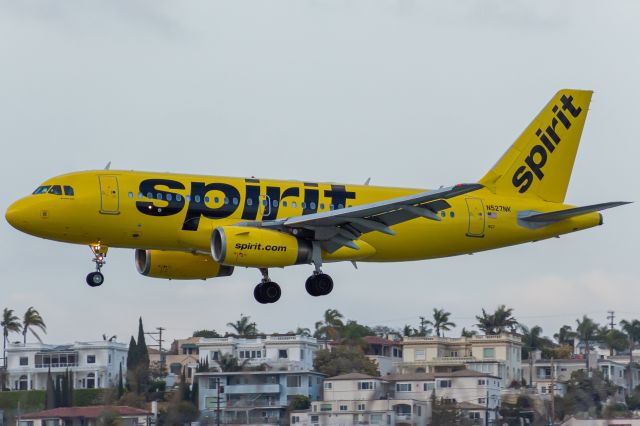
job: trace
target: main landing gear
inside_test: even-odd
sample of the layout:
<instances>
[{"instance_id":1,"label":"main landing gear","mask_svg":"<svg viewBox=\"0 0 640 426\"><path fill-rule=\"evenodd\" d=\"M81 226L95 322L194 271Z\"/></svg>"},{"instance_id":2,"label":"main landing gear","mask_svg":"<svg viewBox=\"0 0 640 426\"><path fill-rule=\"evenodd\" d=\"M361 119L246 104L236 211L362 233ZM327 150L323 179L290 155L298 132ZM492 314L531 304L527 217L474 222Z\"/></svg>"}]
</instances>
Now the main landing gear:
<instances>
[{"instance_id":1,"label":"main landing gear","mask_svg":"<svg viewBox=\"0 0 640 426\"><path fill-rule=\"evenodd\" d=\"M305 287L306 290L310 295L315 297L328 295L333 290L333 279L328 275L323 273L321 269L322 263L322 259L320 253L320 249L317 243L314 243L313 248L312 261L314 265L315 269L312 275L306 280Z\"/></svg>"},{"instance_id":2,"label":"main landing gear","mask_svg":"<svg viewBox=\"0 0 640 426\"><path fill-rule=\"evenodd\" d=\"M104 281L104 276L101 272L101 268L106 262L105 258L106 258L108 247L104 246L100 244L92 245L90 247L94 256L92 260L96 265L96 271L92 272L87 275L86 280L87 284L92 287L96 287L102 285Z\"/></svg>"},{"instance_id":3,"label":"main landing gear","mask_svg":"<svg viewBox=\"0 0 640 426\"><path fill-rule=\"evenodd\" d=\"M259 268L263 276L261 281L254 289L254 297L259 303L264 304L275 303L280 299L281 295L281 289L279 285L271 280L268 275L268 270L265 268Z\"/></svg>"}]
</instances>

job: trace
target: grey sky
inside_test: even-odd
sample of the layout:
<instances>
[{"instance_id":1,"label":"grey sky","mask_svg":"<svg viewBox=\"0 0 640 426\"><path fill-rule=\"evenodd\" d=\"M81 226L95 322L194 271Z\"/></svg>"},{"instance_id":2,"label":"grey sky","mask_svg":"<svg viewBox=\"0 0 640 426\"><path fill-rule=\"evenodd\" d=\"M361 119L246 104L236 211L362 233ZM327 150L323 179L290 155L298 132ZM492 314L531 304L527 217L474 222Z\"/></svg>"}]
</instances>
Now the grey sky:
<instances>
[{"instance_id":1,"label":"grey sky","mask_svg":"<svg viewBox=\"0 0 640 426\"><path fill-rule=\"evenodd\" d=\"M638 186L640 70L640 4L636 1L420 1L412 0L172 1L0 1L0 140L4 159L0 172L0 211L47 178L70 171L101 168L110 160L114 168L362 183L369 176L374 184L427 188L479 180L557 90L566 87L596 90L566 200L577 205L616 200L640 200ZM402 326L440 306L451 312L457 325L470 327L482 307L490 310L503 303L514 308L516 317L529 325L540 324L549 336L584 313L603 323L608 309L616 310L620 318L640 317L638 206L634 204L605 212L605 226L552 240L468 256L402 264L362 264L357 272L349 263L326 266L337 285L329 297L311 298L302 285L311 268L304 266L272 271L272 278L283 286L283 297L277 305L260 306L252 298L252 288L259 279L258 271L237 269L233 277L203 282L167 282L137 275L131 250L111 250L105 270L106 282L101 288L89 289L83 279L92 266L89 248L35 239L0 222L0 304L23 312L30 304L38 308L49 326L48 343L95 339L107 332L126 342L141 314L147 327L165 326L171 339L205 327L225 332L225 324L249 313L263 331L288 331L299 325L311 328L328 307L369 325Z\"/></svg>"}]
</instances>

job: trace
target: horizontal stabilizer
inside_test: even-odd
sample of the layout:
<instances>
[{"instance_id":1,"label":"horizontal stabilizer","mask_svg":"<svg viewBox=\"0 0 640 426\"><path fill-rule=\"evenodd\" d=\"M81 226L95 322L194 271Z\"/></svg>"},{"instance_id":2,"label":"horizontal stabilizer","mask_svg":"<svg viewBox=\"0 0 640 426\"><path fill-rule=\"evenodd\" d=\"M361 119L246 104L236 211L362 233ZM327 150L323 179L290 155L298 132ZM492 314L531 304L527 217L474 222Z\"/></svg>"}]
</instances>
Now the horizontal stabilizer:
<instances>
[{"instance_id":1,"label":"horizontal stabilizer","mask_svg":"<svg viewBox=\"0 0 640 426\"><path fill-rule=\"evenodd\" d=\"M534 212L523 212L519 215L518 219L522 221L536 223L549 223L556 222L577 216L607 209L631 203L629 202L609 202L607 203L603 203L587 206L573 208L557 211L544 213Z\"/></svg>"}]
</instances>

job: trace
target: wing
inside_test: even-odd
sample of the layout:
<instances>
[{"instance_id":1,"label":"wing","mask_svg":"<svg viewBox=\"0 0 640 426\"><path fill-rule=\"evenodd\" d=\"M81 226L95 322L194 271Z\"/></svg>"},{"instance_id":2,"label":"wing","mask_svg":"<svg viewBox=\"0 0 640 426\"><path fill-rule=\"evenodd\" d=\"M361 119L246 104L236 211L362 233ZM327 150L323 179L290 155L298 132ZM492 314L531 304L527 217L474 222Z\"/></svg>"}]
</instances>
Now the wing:
<instances>
[{"instance_id":1,"label":"wing","mask_svg":"<svg viewBox=\"0 0 640 426\"><path fill-rule=\"evenodd\" d=\"M355 242L363 234L370 232L380 232L391 235L395 233L389 228L397 224L421 217L432 220L440 221L438 212L450 208L448 199L483 188L482 184L461 184L455 186L367 204L326 212L317 213L274 221L245 223L244 225L275 229L288 232L320 242L322 248L327 252L331 253L344 246L357 250L360 249Z\"/></svg>"}]
</instances>

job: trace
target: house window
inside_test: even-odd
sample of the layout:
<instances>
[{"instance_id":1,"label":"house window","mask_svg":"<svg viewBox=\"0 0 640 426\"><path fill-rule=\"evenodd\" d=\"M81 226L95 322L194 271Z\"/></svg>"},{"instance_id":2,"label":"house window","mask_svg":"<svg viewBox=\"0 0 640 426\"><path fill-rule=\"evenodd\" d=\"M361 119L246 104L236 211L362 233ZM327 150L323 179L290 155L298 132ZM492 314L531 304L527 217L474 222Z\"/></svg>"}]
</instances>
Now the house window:
<instances>
[{"instance_id":1,"label":"house window","mask_svg":"<svg viewBox=\"0 0 640 426\"><path fill-rule=\"evenodd\" d=\"M481 386L485 385L486 383L485 379L479 379L478 381L478 385Z\"/></svg>"},{"instance_id":2,"label":"house window","mask_svg":"<svg viewBox=\"0 0 640 426\"><path fill-rule=\"evenodd\" d=\"M28 390L28 379L26 375L21 375L23 376L20 376L17 388L20 390Z\"/></svg>"},{"instance_id":3,"label":"house window","mask_svg":"<svg viewBox=\"0 0 640 426\"><path fill-rule=\"evenodd\" d=\"M301 348L300 351L300 359L303 360L305 359L305 350Z\"/></svg>"},{"instance_id":4,"label":"house window","mask_svg":"<svg viewBox=\"0 0 640 426\"><path fill-rule=\"evenodd\" d=\"M470 413L469 414L469 418L472 420L480 420L480 413L478 412L472 412Z\"/></svg>"},{"instance_id":5,"label":"house window","mask_svg":"<svg viewBox=\"0 0 640 426\"><path fill-rule=\"evenodd\" d=\"M451 388L452 382L451 380L441 380L439 381L438 382L438 387L441 388Z\"/></svg>"},{"instance_id":6,"label":"house window","mask_svg":"<svg viewBox=\"0 0 640 426\"><path fill-rule=\"evenodd\" d=\"M112 355L110 354L108 354L108 364L111 364L112 362Z\"/></svg>"},{"instance_id":7,"label":"house window","mask_svg":"<svg viewBox=\"0 0 640 426\"><path fill-rule=\"evenodd\" d=\"M423 390L426 391L434 390L435 388L435 383L431 382L426 382L428 383L424 383Z\"/></svg>"},{"instance_id":8,"label":"house window","mask_svg":"<svg viewBox=\"0 0 640 426\"><path fill-rule=\"evenodd\" d=\"M302 380L300 375L289 375L291 376L287 376L287 387L299 387L303 386L301 384Z\"/></svg>"},{"instance_id":9,"label":"house window","mask_svg":"<svg viewBox=\"0 0 640 426\"><path fill-rule=\"evenodd\" d=\"M372 390L376 388L376 383L374 382L358 382L358 390Z\"/></svg>"},{"instance_id":10,"label":"house window","mask_svg":"<svg viewBox=\"0 0 640 426\"><path fill-rule=\"evenodd\" d=\"M341 410L339 411L346 411L348 410L348 406L346 405L340 405L339 409Z\"/></svg>"},{"instance_id":11,"label":"house window","mask_svg":"<svg viewBox=\"0 0 640 426\"><path fill-rule=\"evenodd\" d=\"M278 353L278 358L280 359L284 359L288 358L288 351L285 349L280 349Z\"/></svg>"},{"instance_id":12,"label":"house window","mask_svg":"<svg viewBox=\"0 0 640 426\"><path fill-rule=\"evenodd\" d=\"M310 415L311 422L314 423L318 423L319 421L319 416L317 415L312 415L311 417Z\"/></svg>"},{"instance_id":13,"label":"house window","mask_svg":"<svg viewBox=\"0 0 640 426\"><path fill-rule=\"evenodd\" d=\"M418 416L422 416L421 408L423 407L419 406L417 407L418 409Z\"/></svg>"},{"instance_id":14,"label":"house window","mask_svg":"<svg viewBox=\"0 0 640 426\"><path fill-rule=\"evenodd\" d=\"M87 364L95 364L96 360L96 356L94 355L87 355Z\"/></svg>"},{"instance_id":15,"label":"house window","mask_svg":"<svg viewBox=\"0 0 640 426\"><path fill-rule=\"evenodd\" d=\"M495 356L495 349L493 348L484 348L483 351L483 358L494 358Z\"/></svg>"},{"instance_id":16,"label":"house window","mask_svg":"<svg viewBox=\"0 0 640 426\"><path fill-rule=\"evenodd\" d=\"M320 407L320 411L323 412L328 412L332 411L332 405L330 404L321 404Z\"/></svg>"},{"instance_id":17,"label":"house window","mask_svg":"<svg viewBox=\"0 0 640 426\"><path fill-rule=\"evenodd\" d=\"M458 357L458 352L456 351L451 351L450 356L453 357Z\"/></svg>"},{"instance_id":18,"label":"house window","mask_svg":"<svg viewBox=\"0 0 640 426\"><path fill-rule=\"evenodd\" d=\"M292 416L291 419L291 424L294 424L299 423L299 416Z\"/></svg>"},{"instance_id":19,"label":"house window","mask_svg":"<svg viewBox=\"0 0 640 426\"><path fill-rule=\"evenodd\" d=\"M416 361L425 360L425 350L416 350L415 353L415 359Z\"/></svg>"},{"instance_id":20,"label":"house window","mask_svg":"<svg viewBox=\"0 0 640 426\"><path fill-rule=\"evenodd\" d=\"M382 424L382 414L371 414L370 417L370 423L373 424L377 425L378 424Z\"/></svg>"},{"instance_id":21,"label":"house window","mask_svg":"<svg viewBox=\"0 0 640 426\"><path fill-rule=\"evenodd\" d=\"M20 357L20 361L19 359L20 364L18 365L23 366L27 366L28 364L28 357Z\"/></svg>"},{"instance_id":22,"label":"house window","mask_svg":"<svg viewBox=\"0 0 640 426\"><path fill-rule=\"evenodd\" d=\"M325 382L324 385L324 389L332 389L332 382Z\"/></svg>"},{"instance_id":23,"label":"house window","mask_svg":"<svg viewBox=\"0 0 640 426\"><path fill-rule=\"evenodd\" d=\"M95 375L94 373L90 373L87 375L86 386L87 388L92 389L96 387Z\"/></svg>"},{"instance_id":24,"label":"house window","mask_svg":"<svg viewBox=\"0 0 640 426\"><path fill-rule=\"evenodd\" d=\"M478 404L484 405L485 403L486 405L486 398L478 398Z\"/></svg>"},{"instance_id":25,"label":"house window","mask_svg":"<svg viewBox=\"0 0 640 426\"><path fill-rule=\"evenodd\" d=\"M396 391L399 392L411 392L412 388L411 383L399 383L397 384L396 385Z\"/></svg>"},{"instance_id":26,"label":"house window","mask_svg":"<svg viewBox=\"0 0 640 426\"><path fill-rule=\"evenodd\" d=\"M214 361L218 361L220 358L220 352L218 351L212 351L211 354L211 359Z\"/></svg>"},{"instance_id":27,"label":"house window","mask_svg":"<svg viewBox=\"0 0 640 426\"><path fill-rule=\"evenodd\" d=\"M357 404L357 410L360 411L365 411L365 404Z\"/></svg>"}]
</instances>

